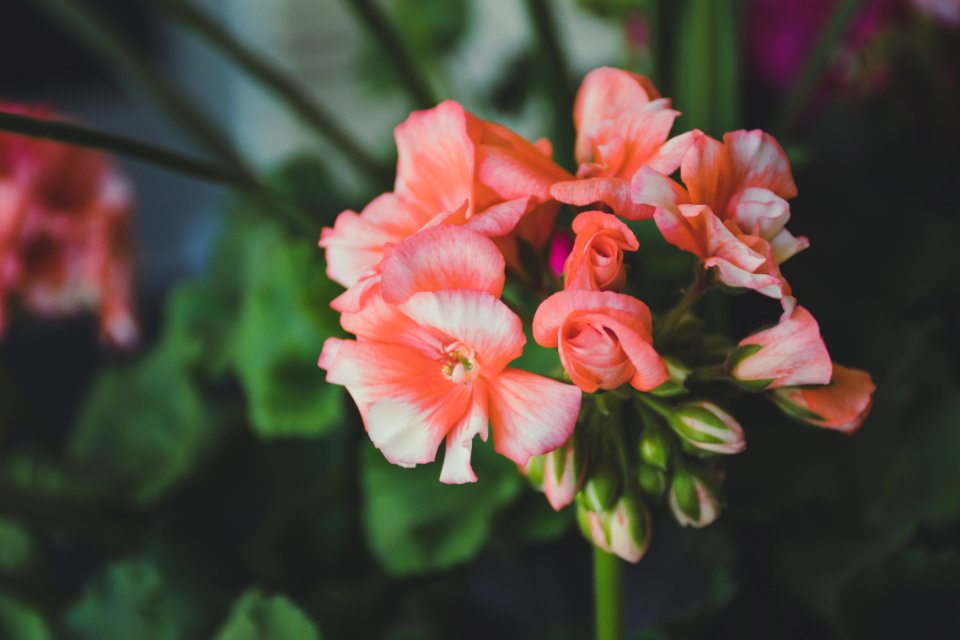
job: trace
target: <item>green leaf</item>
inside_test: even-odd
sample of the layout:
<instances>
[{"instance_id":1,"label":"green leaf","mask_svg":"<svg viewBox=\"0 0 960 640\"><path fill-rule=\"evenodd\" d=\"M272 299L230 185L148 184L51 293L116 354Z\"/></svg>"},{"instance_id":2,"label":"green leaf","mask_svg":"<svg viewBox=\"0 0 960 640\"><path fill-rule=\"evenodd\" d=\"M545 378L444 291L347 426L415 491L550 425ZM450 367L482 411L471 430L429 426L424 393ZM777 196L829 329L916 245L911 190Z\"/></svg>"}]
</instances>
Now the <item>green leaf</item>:
<instances>
[{"instance_id":1,"label":"green leaf","mask_svg":"<svg viewBox=\"0 0 960 640\"><path fill-rule=\"evenodd\" d=\"M105 572L86 585L79 599L66 613L65 622L70 630L87 640L173 640L181 637L181 627L166 584L156 566L139 561L128 561L110 565Z\"/></svg>"},{"instance_id":2,"label":"green leaf","mask_svg":"<svg viewBox=\"0 0 960 640\"><path fill-rule=\"evenodd\" d=\"M34 548L33 541L28 531L16 520L0 514L0 573L14 574L22 571L30 565L34 555Z\"/></svg>"},{"instance_id":3,"label":"green leaf","mask_svg":"<svg viewBox=\"0 0 960 640\"><path fill-rule=\"evenodd\" d=\"M339 288L326 277L319 252L312 241L291 242L275 225L251 224L246 232L246 254L244 260L245 291L232 344L233 365L247 394L250 420L258 435L265 438L292 436L318 436L328 432L341 423L341 387L327 384L316 363L326 337L341 334L337 314L328 307Z\"/></svg>"},{"instance_id":4,"label":"green leaf","mask_svg":"<svg viewBox=\"0 0 960 640\"><path fill-rule=\"evenodd\" d=\"M70 440L67 450L69 462L81 476L95 479L115 493L138 503L150 503L161 497L189 474L220 431L194 386L179 363L174 350L162 348L151 353L138 363L105 371L96 381L82 409L77 427Z\"/></svg>"},{"instance_id":5,"label":"green leaf","mask_svg":"<svg viewBox=\"0 0 960 640\"><path fill-rule=\"evenodd\" d=\"M265 596L259 589L250 589L237 600L227 620L216 635L214 640L261 640L269 638L299 640L320 640L321 635L309 618L298 608L282 596Z\"/></svg>"},{"instance_id":6,"label":"green leaf","mask_svg":"<svg viewBox=\"0 0 960 640\"><path fill-rule=\"evenodd\" d=\"M0 591L0 638L12 640L52 640L53 636L42 616L36 609L14 597Z\"/></svg>"},{"instance_id":7,"label":"green leaf","mask_svg":"<svg viewBox=\"0 0 960 640\"><path fill-rule=\"evenodd\" d=\"M364 500L363 513L367 539L372 551L388 572L401 575L415 574L444 569L469 561L479 553L488 539L494 517L512 503L523 484L514 464L494 452L491 445L477 440L473 449L473 465L479 481L473 484L459 485L446 485L439 482L440 464L434 464L407 469L389 464L372 445L364 446L361 459Z\"/></svg>"}]
</instances>

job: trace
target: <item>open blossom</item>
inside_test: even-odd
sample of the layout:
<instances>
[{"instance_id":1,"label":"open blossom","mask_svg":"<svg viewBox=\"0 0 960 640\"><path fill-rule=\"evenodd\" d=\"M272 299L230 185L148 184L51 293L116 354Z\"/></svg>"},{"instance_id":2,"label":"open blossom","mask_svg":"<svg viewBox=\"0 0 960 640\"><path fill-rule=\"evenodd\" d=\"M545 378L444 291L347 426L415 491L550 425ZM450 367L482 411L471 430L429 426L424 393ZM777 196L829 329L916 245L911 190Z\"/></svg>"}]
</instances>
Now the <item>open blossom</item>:
<instances>
[{"instance_id":1,"label":"open blossom","mask_svg":"<svg viewBox=\"0 0 960 640\"><path fill-rule=\"evenodd\" d=\"M530 457L554 450L568 440L576 422L581 400L579 388L506 366L521 354L525 340L519 318L499 300L503 285L505 259L491 240L464 228L437 225L402 241L384 262L382 282L373 286L362 309L341 315L342 326L357 336L357 340L327 339L319 363L329 382L344 385L356 402L370 438L390 462L406 467L433 461L440 443L446 440L446 451L440 480L451 484L476 481L470 462L473 438L478 435L485 440L491 427L495 450L522 466Z\"/></svg>"},{"instance_id":2,"label":"open blossom","mask_svg":"<svg viewBox=\"0 0 960 640\"><path fill-rule=\"evenodd\" d=\"M431 109L412 113L395 131L398 155L395 189L374 199L359 214L348 210L339 215L333 227L324 229L319 243L326 251L328 276L349 290L334 303L340 311L356 311L380 276L382 261L393 246L427 226L442 224L462 225L496 239L512 264L517 260L516 235L538 250L548 242L558 204L552 201L548 188L555 182L570 176L549 158L549 145L535 146L504 127L477 119L455 102L446 101Z\"/></svg>"},{"instance_id":3,"label":"open blossom","mask_svg":"<svg viewBox=\"0 0 960 640\"><path fill-rule=\"evenodd\" d=\"M623 262L623 251L637 251L639 244L633 232L614 215L598 211L588 211L580 214L573 220L572 227L576 237L574 246L565 264L565 278L564 285L566 289L610 290L619 291L624 288L627 274Z\"/></svg>"},{"instance_id":4,"label":"open blossom","mask_svg":"<svg viewBox=\"0 0 960 640\"><path fill-rule=\"evenodd\" d=\"M99 311L102 336L115 344L127 347L137 341L138 329L132 311L130 229L131 190L127 182L104 154L59 144L0 133L0 334L5 320L5 303L12 299L37 315L64 316L91 309ZM50 115L47 109L0 104L1 110L43 117Z\"/></svg>"},{"instance_id":5,"label":"open blossom","mask_svg":"<svg viewBox=\"0 0 960 640\"><path fill-rule=\"evenodd\" d=\"M833 371L831 360L820 333L819 326L809 311L795 304L794 299L788 299L786 307L778 324L770 328L752 334L741 341L732 359L731 373L734 379L749 383L757 388L772 389L789 386L816 384L826 384L830 381Z\"/></svg>"},{"instance_id":6,"label":"open blossom","mask_svg":"<svg viewBox=\"0 0 960 640\"><path fill-rule=\"evenodd\" d=\"M774 391L772 396L776 403L788 413L803 421L813 425L852 434L862 425L869 413L872 406L872 397L876 387L869 374L861 370L847 368L834 363L832 380L828 384L819 386L784 387Z\"/></svg>"},{"instance_id":7,"label":"open blossom","mask_svg":"<svg viewBox=\"0 0 960 640\"><path fill-rule=\"evenodd\" d=\"M630 197L630 180L641 167L647 166L668 176L676 170L684 153L694 139L694 134L685 134L668 140L673 123L679 113L671 108L669 99L662 98L649 78L618 69L603 67L591 72L585 77L578 92L574 108L574 122L577 132L575 155L578 163L577 180L557 182L550 191L558 201L578 206L585 206L600 202L611 208L614 213L629 219L649 218L652 212L650 208L636 204Z\"/></svg>"},{"instance_id":8,"label":"open blossom","mask_svg":"<svg viewBox=\"0 0 960 640\"><path fill-rule=\"evenodd\" d=\"M652 327L649 309L642 301L627 295L608 291L566 290L552 295L539 306L533 322L533 334L539 345L558 349L561 361L572 382L588 393L599 389L614 389L628 382L640 391L648 391L671 379L666 363L652 347Z\"/></svg>"},{"instance_id":9,"label":"open blossom","mask_svg":"<svg viewBox=\"0 0 960 640\"><path fill-rule=\"evenodd\" d=\"M715 268L721 281L730 286L749 288L774 298L789 296L790 291L777 266L810 244L806 238L793 236L785 227L790 215L788 200L797 194L787 157L775 139L761 130L727 132L722 143L706 135L698 135L683 158L679 168L683 187L651 167L642 167L633 178L632 191L635 203L656 207L654 218L665 239L679 248L697 255L707 268Z\"/></svg>"}]
</instances>

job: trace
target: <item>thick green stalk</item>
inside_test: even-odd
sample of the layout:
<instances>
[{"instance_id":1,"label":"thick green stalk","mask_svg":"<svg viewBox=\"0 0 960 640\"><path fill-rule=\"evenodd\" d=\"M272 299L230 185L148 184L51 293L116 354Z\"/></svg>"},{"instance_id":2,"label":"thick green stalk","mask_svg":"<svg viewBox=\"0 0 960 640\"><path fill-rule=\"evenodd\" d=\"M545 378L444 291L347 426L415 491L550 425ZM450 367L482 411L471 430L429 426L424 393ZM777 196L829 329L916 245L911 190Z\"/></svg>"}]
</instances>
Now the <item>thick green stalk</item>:
<instances>
[{"instance_id":1,"label":"thick green stalk","mask_svg":"<svg viewBox=\"0 0 960 640\"><path fill-rule=\"evenodd\" d=\"M242 188L250 186L243 177L223 167L140 141L97 130L67 122L0 112L0 130L37 138L57 141L72 145L97 149L130 157L201 180Z\"/></svg>"},{"instance_id":2,"label":"thick green stalk","mask_svg":"<svg viewBox=\"0 0 960 640\"><path fill-rule=\"evenodd\" d=\"M673 332L677 328L684 317L700 297L710 286L706 273L699 267L694 281L678 304L661 317L654 329L654 340L656 344L661 345L665 344Z\"/></svg>"},{"instance_id":3,"label":"thick green stalk","mask_svg":"<svg viewBox=\"0 0 960 640\"><path fill-rule=\"evenodd\" d=\"M547 0L527 0L526 2L533 27L538 38L540 62L543 69L543 76L554 105L555 152L558 160L562 165L571 165L573 160L574 134L572 120L574 93L569 83L568 66L561 44L554 15Z\"/></svg>"},{"instance_id":4,"label":"thick green stalk","mask_svg":"<svg viewBox=\"0 0 960 640\"><path fill-rule=\"evenodd\" d=\"M372 0L347 0L349 4L387 54L388 59L396 68L418 108L429 108L438 103L426 79L417 68L399 34L383 13L379 6Z\"/></svg>"},{"instance_id":5,"label":"thick green stalk","mask_svg":"<svg viewBox=\"0 0 960 640\"><path fill-rule=\"evenodd\" d=\"M296 80L246 45L190 0L145 0L197 34L219 50L252 78L261 83L286 103L291 110L336 146L355 167L376 183L389 182L392 169L378 161L359 145L340 126L329 112L308 94Z\"/></svg>"},{"instance_id":6,"label":"thick green stalk","mask_svg":"<svg viewBox=\"0 0 960 640\"><path fill-rule=\"evenodd\" d=\"M596 640L624 640L624 627L622 603L622 588L621 561L617 556L607 553L594 545L594 579Z\"/></svg>"},{"instance_id":7,"label":"thick green stalk","mask_svg":"<svg viewBox=\"0 0 960 640\"><path fill-rule=\"evenodd\" d=\"M144 57L137 47L122 33L100 11L84 0L37 0L37 4L67 29L82 39L92 52L96 54L108 65L114 68L125 82L146 94L201 145L246 178L253 180L253 172L221 128L185 93L162 74L159 69Z\"/></svg>"},{"instance_id":8,"label":"thick green stalk","mask_svg":"<svg viewBox=\"0 0 960 640\"><path fill-rule=\"evenodd\" d=\"M774 125L774 131L780 135L789 133L797 118L808 101L830 58L841 41L862 0L840 0L823 29L816 44L808 55L802 71L792 91L785 102L782 110Z\"/></svg>"}]
</instances>

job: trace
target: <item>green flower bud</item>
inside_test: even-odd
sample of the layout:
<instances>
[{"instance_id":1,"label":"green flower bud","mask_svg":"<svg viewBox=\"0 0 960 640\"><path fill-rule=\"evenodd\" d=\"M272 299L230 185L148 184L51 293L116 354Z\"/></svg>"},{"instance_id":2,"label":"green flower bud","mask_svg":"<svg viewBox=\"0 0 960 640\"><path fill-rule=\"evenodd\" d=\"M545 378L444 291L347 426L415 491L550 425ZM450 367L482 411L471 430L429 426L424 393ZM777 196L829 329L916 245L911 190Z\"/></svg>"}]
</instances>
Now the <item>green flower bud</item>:
<instances>
[{"instance_id":1,"label":"green flower bud","mask_svg":"<svg viewBox=\"0 0 960 640\"><path fill-rule=\"evenodd\" d=\"M618 468L610 464L602 464L590 471L590 476L585 483L581 492L586 507L592 511L601 512L613 506L621 494L622 488L622 478Z\"/></svg>"},{"instance_id":2,"label":"green flower bud","mask_svg":"<svg viewBox=\"0 0 960 640\"><path fill-rule=\"evenodd\" d=\"M699 528L709 525L719 517L721 506L719 489L714 479L710 477L704 472L693 471L679 467L674 473L669 491L669 504L672 512L677 521L683 526L691 526Z\"/></svg>"},{"instance_id":3,"label":"green flower bud","mask_svg":"<svg viewBox=\"0 0 960 640\"><path fill-rule=\"evenodd\" d=\"M641 465L638 469L638 483L644 494L657 501L662 498L667 488L667 476L661 469L648 465Z\"/></svg>"},{"instance_id":4,"label":"green flower bud","mask_svg":"<svg viewBox=\"0 0 960 640\"><path fill-rule=\"evenodd\" d=\"M674 444L671 436L658 426L651 425L644 428L641 436L639 446L641 458L646 462L662 470L667 470L669 465L670 457L673 452Z\"/></svg>"},{"instance_id":5,"label":"green flower bud","mask_svg":"<svg viewBox=\"0 0 960 640\"><path fill-rule=\"evenodd\" d=\"M649 512L642 501L628 494L623 494L612 508L601 512L590 511L579 504L577 518L582 533L598 547L629 562L638 562L644 555L649 545L651 532Z\"/></svg>"},{"instance_id":6,"label":"green flower bud","mask_svg":"<svg viewBox=\"0 0 960 640\"><path fill-rule=\"evenodd\" d=\"M655 396L664 397L672 397L686 393L685 382L687 378L691 373L691 369L682 364L680 361L670 357L665 357L664 360L667 365L668 371L670 375L670 379L652 390L649 393Z\"/></svg>"},{"instance_id":7,"label":"green flower bud","mask_svg":"<svg viewBox=\"0 0 960 640\"><path fill-rule=\"evenodd\" d=\"M741 452L745 449L745 438L742 428L733 417L712 403L704 401L699 401L682 406L674 411L670 419L670 424L674 431L685 441L696 448L718 454L733 454Z\"/></svg>"}]
</instances>

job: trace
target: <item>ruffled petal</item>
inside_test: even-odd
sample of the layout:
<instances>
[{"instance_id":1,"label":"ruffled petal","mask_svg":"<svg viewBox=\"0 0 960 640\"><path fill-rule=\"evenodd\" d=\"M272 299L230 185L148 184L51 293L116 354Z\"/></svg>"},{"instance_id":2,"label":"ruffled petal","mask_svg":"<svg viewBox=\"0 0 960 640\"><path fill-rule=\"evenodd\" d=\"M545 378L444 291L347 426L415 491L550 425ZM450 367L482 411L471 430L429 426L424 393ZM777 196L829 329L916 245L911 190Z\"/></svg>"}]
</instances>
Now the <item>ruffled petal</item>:
<instances>
[{"instance_id":1,"label":"ruffled petal","mask_svg":"<svg viewBox=\"0 0 960 640\"><path fill-rule=\"evenodd\" d=\"M640 75L609 67L602 67L589 72L580 85L574 107L574 121L578 134L576 145L576 156L578 163L591 162L593 152L592 143L589 137L592 130L598 123L615 118L624 113L638 109L652 101L660 98L660 94L649 79Z\"/></svg>"},{"instance_id":2,"label":"ruffled petal","mask_svg":"<svg viewBox=\"0 0 960 640\"><path fill-rule=\"evenodd\" d=\"M474 382L473 393L470 407L464 417L447 436L445 455L440 478L441 482L449 484L459 484L476 482L477 478L471 466L472 443L475 436L480 435L483 440L487 439L489 420L487 408L487 393L482 381Z\"/></svg>"}]
</instances>

